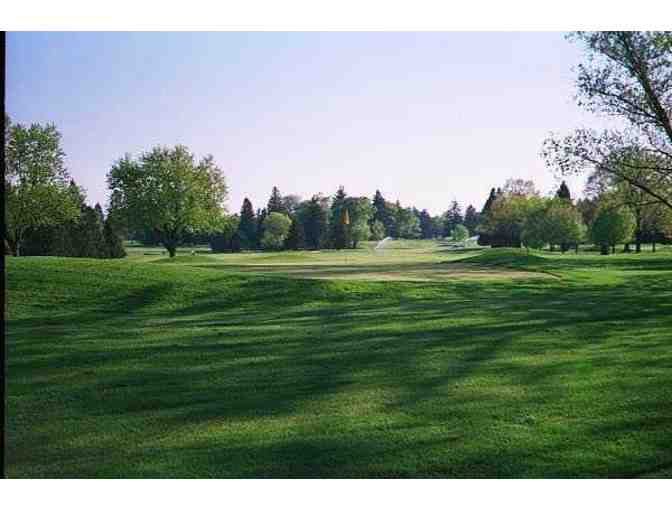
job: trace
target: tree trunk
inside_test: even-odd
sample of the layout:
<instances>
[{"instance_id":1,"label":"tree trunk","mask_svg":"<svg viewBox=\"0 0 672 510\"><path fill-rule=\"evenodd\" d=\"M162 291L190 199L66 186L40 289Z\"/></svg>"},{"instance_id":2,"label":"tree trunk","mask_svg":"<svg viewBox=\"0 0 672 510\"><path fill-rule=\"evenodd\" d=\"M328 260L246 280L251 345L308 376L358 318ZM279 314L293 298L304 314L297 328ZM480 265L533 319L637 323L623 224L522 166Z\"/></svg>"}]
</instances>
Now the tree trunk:
<instances>
[{"instance_id":1,"label":"tree trunk","mask_svg":"<svg viewBox=\"0 0 672 510\"><path fill-rule=\"evenodd\" d=\"M626 243L624 246L623 252L626 253L627 253L631 252L630 245L629 243Z\"/></svg>"},{"instance_id":2,"label":"tree trunk","mask_svg":"<svg viewBox=\"0 0 672 510\"><path fill-rule=\"evenodd\" d=\"M656 244L655 239L652 243L652 252L656 253Z\"/></svg>"},{"instance_id":3,"label":"tree trunk","mask_svg":"<svg viewBox=\"0 0 672 510\"><path fill-rule=\"evenodd\" d=\"M576 243L575 248L575 253L578 254L579 252L579 245L580 244Z\"/></svg>"},{"instance_id":4,"label":"tree trunk","mask_svg":"<svg viewBox=\"0 0 672 510\"><path fill-rule=\"evenodd\" d=\"M615 244L613 245L612 245L611 249L611 253L614 254L615 254L615 250L616 246Z\"/></svg>"},{"instance_id":5,"label":"tree trunk","mask_svg":"<svg viewBox=\"0 0 672 510\"><path fill-rule=\"evenodd\" d=\"M599 252L603 255L607 255L609 254L608 245L604 244L602 244L601 247L601 252Z\"/></svg>"}]
</instances>

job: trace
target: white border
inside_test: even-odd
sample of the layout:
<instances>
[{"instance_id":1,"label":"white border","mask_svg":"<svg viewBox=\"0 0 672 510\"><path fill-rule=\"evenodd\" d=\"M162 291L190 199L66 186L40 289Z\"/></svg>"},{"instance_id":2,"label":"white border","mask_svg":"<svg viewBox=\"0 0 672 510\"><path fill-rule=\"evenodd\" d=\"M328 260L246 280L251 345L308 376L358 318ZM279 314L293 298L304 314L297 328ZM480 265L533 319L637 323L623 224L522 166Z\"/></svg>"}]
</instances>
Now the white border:
<instances>
[{"instance_id":1,"label":"white border","mask_svg":"<svg viewBox=\"0 0 672 510\"><path fill-rule=\"evenodd\" d=\"M121 0L105 3L88 0L34 0L30 2L7 1L3 4L0 27L5 30L297 30L507 30L563 31L582 29L656 29L663 30L672 28L672 2L664 0L640 0L635 3L617 0L416 0L409 2L394 0L258 0L216 1L194 0L175 2L155 0Z\"/></svg>"}]
</instances>

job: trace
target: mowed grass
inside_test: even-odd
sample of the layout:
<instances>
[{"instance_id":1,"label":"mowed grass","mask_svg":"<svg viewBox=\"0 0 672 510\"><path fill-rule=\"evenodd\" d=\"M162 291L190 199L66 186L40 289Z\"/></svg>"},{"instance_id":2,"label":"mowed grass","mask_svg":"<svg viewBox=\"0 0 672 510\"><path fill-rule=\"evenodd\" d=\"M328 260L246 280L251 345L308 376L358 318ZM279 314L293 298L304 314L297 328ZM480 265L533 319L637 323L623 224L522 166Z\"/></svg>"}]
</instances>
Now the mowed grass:
<instances>
[{"instance_id":1,"label":"mowed grass","mask_svg":"<svg viewBox=\"0 0 672 510\"><path fill-rule=\"evenodd\" d=\"M344 252L181 256L167 263L157 256L140 256L118 261L46 258L7 259L8 425L7 469L9 477L668 477L672 475L672 252L608 256L532 254L508 250L451 252L432 242L396 247L381 256L366 248L344 260ZM403 279L413 265L424 267L424 281L369 281L379 269ZM350 263L359 269L330 280L329 274ZM434 270L454 275L430 278Z\"/></svg>"}]
</instances>

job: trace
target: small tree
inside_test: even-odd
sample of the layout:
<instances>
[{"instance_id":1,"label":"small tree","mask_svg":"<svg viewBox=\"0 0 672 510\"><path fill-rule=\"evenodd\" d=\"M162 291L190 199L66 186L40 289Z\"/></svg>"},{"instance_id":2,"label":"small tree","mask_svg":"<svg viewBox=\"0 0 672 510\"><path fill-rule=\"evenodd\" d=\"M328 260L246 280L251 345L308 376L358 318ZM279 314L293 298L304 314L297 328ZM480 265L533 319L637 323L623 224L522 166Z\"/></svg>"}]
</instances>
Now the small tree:
<instances>
[{"instance_id":1,"label":"small tree","mask_svg":"<svg viewBox=\"0 0 672 510\"><path fill-rule=\"evenodd\" d=\"M242 249L255 249L257 245L257 222L255 213L251 201L247 198L245 198L241 208L238 232Z\"/></svg>"},{"instance_id":2,"label":"small tree","mask_svg":"<svg viewBox=\"0 0 672 510\"><path fill-rule=\"evenodd\" d=\"M291 219L291 223L287 237L285 240L285 249L292 250L300 250L305 248L305 234L303 224L295 215Z\"/></svg>"},{"instance_id":3,"label":"small tree","mask_svg":"<svg viewBox=\"0 0 672 510\"><path fill-rule=\"evenodd\" d=\"M585 227L582 221L581 215L575 207L565 198L556 198L549 201L544 209L545 240L551 245L555 244L560 245L563 254L571 244L577 247L585 235Z\"/></svg>"},{"instance_id":4,"label":"small tree","mask_svg":"<svg viewBox=\"0 0 672 510\"><path fill-rule=\"evenodd\" d=\"M475 208L471 205L469 205L466 210L464 218L464 225L469 231L470 235L475 234L479 223L479 215Z\"/></svg>"},{"instance_id":5,"label":"small tree","mask_svg":"<svg viewBox=\"0 0 672 510\"><path fill-rule=\"evenodd\" d=\"M122 258L127 255L123 246L122 240L115 230L112 219L108 216L104 223L103 231L104 247L103 256L107 258Z\"/></svg>"},{"instance_id":6,"label":"small tree","mask_svg":"<svg viewBox=\"0 0 672 510\"><path fill-rule=\"evenodd\" d=\"M371 227L371 240L382 240L385 236L386 231L385 227L381 221L375 220Z\"/></svg>"},{"instance_id":7,"label":"small tree","mask_svg":"<svg viewBox=\"0 0 672 510\"><path fill-rule=\"evenodd\" d=\"M368 240L371 234L370 228L369 224L374 214L375 210L370 201L367 197L348 197L345 202L345 207L348 212L349 225L345 225L349 232L349 236L352 248L357 248L358 243Z\"/></svg>"},{"instance_id":8,"label":"small tree","mask_svg":"<svg viewBox=\"0 0 672 510\"><path fill-rule=\"evenodd\" d=\"M264 233L261 242L263 248L269 250L278 250L282 248L285 240L289 232L291 221L287 215L276 212L272 212L264 219Z\"/></svg>"},{"instance_id":9,"label":"small tree","mask_svg":"<svg viewBox=\"0 0 672 510\"><path fill-rule=\"evenodd\" d=\"M590 236L594 243L601 247L601 253L607 255L610 245L612 249L612 253L615 252L615 244L630 240L634 231L635 225L635 221L633 215L627 208L621 207L614 207L609 204L605 204L600 208L590 229Z\"/></svg>"},{"instance_id":10,"label":"small tree","mask_svg":"<svg viewBox=\"0 0 672 510\"><path fill-rule=\"evenodd\" d=\"M452 240L458 242L462 242L466 241L469 236L469 232L467 228L462 224L458 224L453 228L452 233Z\"/></svg>"}]
</instances>

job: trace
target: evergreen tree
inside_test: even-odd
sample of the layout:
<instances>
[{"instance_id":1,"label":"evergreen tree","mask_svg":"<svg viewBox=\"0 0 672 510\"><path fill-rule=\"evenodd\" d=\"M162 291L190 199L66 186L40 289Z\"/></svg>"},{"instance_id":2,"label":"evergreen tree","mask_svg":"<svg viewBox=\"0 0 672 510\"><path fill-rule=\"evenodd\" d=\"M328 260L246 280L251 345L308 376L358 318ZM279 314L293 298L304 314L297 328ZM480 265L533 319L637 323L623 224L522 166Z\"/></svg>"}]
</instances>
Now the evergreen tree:
<instances>
[{"instance_id":1,"label":"evergreen tree","mask_svg":"<svg viewBox=\"0 0 672 510\"><path fill-rule=\"evenodd\" d=\"M325 233L327 229L327 212L323 206L320 195L314 195L308 202L303 209L302 214L302 219L304 227L306 248L315 250L319 249L324 241Z\"/></svg>"},{"instance_id":2,"label":"evergreen tree","mask_svg":"<svg viewBox=\"0 0 672 510\"><path fill-rule=\"evenodd\" d=\"M430 239L434 237L434 231L433 226L432 219L430 215L426 209L424 209L420 212L419 216L421 235L423 239Z\"/></svg>"},{"instance_id":3,"label":"evergreen tree","mask_svg":"<svg viewBox=\"0 0 672 510\"><path fill-rule=\"evenodd\" d=\"M444 216L444 236L449 237L453 230L458 224L462 224L464 220L462 216L461 209L457 201L452 201L450 208L446 212Z\"/></svg>"},{"instance_id":4,"label":"evergreen tree","mask_svg":"<svg viewBox=\"0 0 672 510\"><path fill-rule=\"evenodd\" d=\"M256 231L257 238L257 248L261 249L262 245L262 241L264 234L265 227L264 224L265 219L267 218L269 213L266 209L257 209L257 233Z\"/></svg>"},{"instance_id":5,"label":"evergreen tree","mask_svg":"<svg viewBox=\"0 0 672 510\"><path fill-rule=\"evenodd\" d=\"M267 208L266 210L268 214L275 212L289 214L285 207L284 201L277 187L274 186L272 190L271 196L268 202Z\"/></svg>"},{"instance_id":6,"label":"evergreen tree","mask_svg":"<svg viewBox=\"0 0 672 510\"><path fill-rule=\"evenodd\" d=\"M86 205L82 209L80 219L74 229L73 241L75 252L74 256L80 257L97 258L105 257L106 252L105 241L103 234L103 226L100 221L99 216L94 209Z\"/></svg>"},{"instance_id":7,"label":"evergreen tree","mask_svg":"<svg viewBox=\"0 0 672 510\"><path fill-rule=\"evenodd\" d=\"M104 256L107 258L122 258L126 256L126 253L121 239L115 231L114 227L110 218L109 217L105 220L103 229L104 247Z\"/></svg>"},{"instance_id":8,"label":"evergreen tree","mask_svg":"<svg viewBox=\"0 0 672 510\"><path fill-rule=\"evenodd\" d=\"M97 214L101 225L104 225L105 221L105 217L101 207L99 203L95 203L94 209L96 213Z\"/></svg>"},{"instance_id":9,"label":"evergreen tree","mask_svg":"<svg viewBox=\"0 0 672 510\"><path fill-rule=\"evenodd\" d=\"M349 225L346 225L343 220L344 216L344 211L346 207L346 200L347 196L342 185L340 186L333 199L331 207L330 236L330 244L337 249L342 249L350 246L349 233Z\"/></svg>"},{"instance_id":10,"label":"evergreen tree","mask_svg":"<svg viewBox=\"0 0 672 510\"><path fill-rule=\"evenodd\" d=\"M291 223L289 232L287 237L285 241L285 249L292 250L300 250L305 248L305 235L303 223L294 215L291 219Z\"/></svg>"},{"instance_id":11,"label":"evergreen tree","mask_svg":"<svg viewBox=\"0 0 672 510\"><path fill-rule=\"evenodd\" d=\"M491 190L487 200L486 201L481 212L479 220L479 224L487 222L489 212L493 204L497 198L500 193L501 195L501 190L499 189L496 191L494 187ZM491 241L491 236L485 229L481 228L479 232L478 244L482 246L490 245Z\"/></svg>"},{"instance_id":12,"label":"evergreen tree","mask_svg":"<svg viewBox=\"0 0 672 510\"><path fill-rule=\"evenodd\" d=\"M556 193L556 197L570 201L571 201L571 195L569 189L564 180L563 180L559 188Z\"/></svg>"},{"instance_id":13,"label":"evergreen tree","mask_svg":"<svg viewBox=\"0 0 672 510\"><path fill-rule=\"evenodd\" d=\"M238 231L240 239L241 248L246 250L255 249L257 246L257 221L251 201L247 198L245 198L241 209Z\"/></svg>"},{"instance_id":14,"label":"evergreen tree","mask_svg":"<svg viewBox=\"0 0 672 510\"><path fill-rule=\"evenodd\" d=\"M479 217L478 213L471 203L467 208L465 213L464 220L464 225L468 230L470 235L474 235L478 226L479 222Z\"/></svg>"},{"instance_id":15,"label":"evergreen tree","mask_svg":"<svg viewBox=\"0 0 672 510\"><path fill-rule=\"evenodd\" d=\"M385 232L386 236L394 236L395 233L390 211L389 205L385 200L379 190L377 190L373 199L374 213L372 223L378 221L385 226Z\"/></svg>"}]
</instances>

